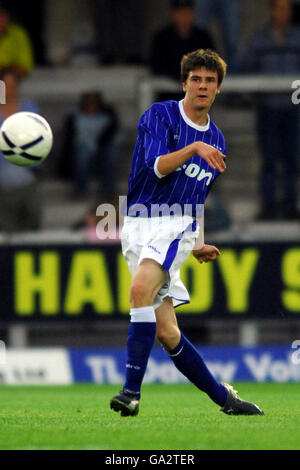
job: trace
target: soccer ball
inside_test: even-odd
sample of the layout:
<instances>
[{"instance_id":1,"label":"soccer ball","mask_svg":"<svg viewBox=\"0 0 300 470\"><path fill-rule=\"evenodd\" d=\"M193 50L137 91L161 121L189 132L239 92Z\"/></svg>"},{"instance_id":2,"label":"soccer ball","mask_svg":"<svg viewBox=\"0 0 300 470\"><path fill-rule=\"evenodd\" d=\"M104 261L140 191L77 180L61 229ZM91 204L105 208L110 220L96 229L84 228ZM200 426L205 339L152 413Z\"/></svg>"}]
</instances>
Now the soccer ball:
<instances>
[{"instance_id":1,"label":"soccer ball","mask_svg":"<svg viewBox=\"0 0 300 470\"><path fill-rule=\"evenodd\" d=\"M8 117L3 123L0 130L0 150L4 156L9 162L19 166L32 166L40 163L49 155L53 142L53 136L52 131L48 123L43 117L38 114L30 112L18 112Z\"/></svg>"}]
</instances>

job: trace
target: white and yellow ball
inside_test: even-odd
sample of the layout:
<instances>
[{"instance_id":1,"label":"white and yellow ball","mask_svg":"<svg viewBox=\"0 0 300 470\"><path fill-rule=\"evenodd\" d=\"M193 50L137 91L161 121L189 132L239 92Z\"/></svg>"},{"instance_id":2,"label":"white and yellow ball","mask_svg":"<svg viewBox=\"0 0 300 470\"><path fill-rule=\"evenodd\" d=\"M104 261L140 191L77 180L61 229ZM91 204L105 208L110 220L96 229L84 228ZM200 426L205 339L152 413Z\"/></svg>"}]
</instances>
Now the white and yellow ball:
<instances>
[{"instance_id":1,"label":"white and yellow ball","mask_svg":"<svg viewBox=\"0 0 300 470\"><path fill-rule=\"evenodd\" d=\"M49 154L53 144L53 136L51 128L46 119L36 113L28 112L18 112L8 117L3 123L0 130L0 150L6 159L11 163L20 166L30 166L40 164Z\"/></svg>"}]
</instances>

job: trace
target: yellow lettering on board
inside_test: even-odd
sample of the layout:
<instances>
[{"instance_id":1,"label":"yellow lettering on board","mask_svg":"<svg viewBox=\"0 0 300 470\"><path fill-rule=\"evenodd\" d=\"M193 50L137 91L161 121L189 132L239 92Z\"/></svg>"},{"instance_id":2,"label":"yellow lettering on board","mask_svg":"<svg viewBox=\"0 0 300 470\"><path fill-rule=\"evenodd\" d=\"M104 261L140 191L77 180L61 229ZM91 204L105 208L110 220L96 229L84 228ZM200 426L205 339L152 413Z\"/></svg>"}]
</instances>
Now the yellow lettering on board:
<instances>
[{"instance_id":1,"label":"yellow lettering on board","mask_svg":"<svg viewBox=\"0 0 300 470\"><path fill-rule=\"evenodd\" d=\"M247 311L249 307L249 292L259 257L259 250L252 248L242 250L241 254L237 254L233 249L223 249L221 255L217 260L225 284L227 295L227 306L229 311L233 313L243 313Z\"/></svg>"},{"instance_id":2,"label":"yellow lettering on board","mask_svg":"<svg viewBox=\"0 0 300 470\"><path fill-rule=\"evenodd\" d=\"M117 266L118 266L117 270L118 274L118 308L121 313L128 314L130 310L129 293L130 289L131 277L129 269L126 261L122 253L118 253Z\"/></svg>"},{"instance_id":3,"label":"yellow lettering on board","mask_svg":"<svg viewBox=\"0 0 300 470\"><path fill-rule=\"evenodd\" d=\"M104 255L98 251L80 251L75 253L72 260L64 305L65 313L72 315L76 315L80 314L86 304L92 304L96 313L105 314L109 314L113 313L113 300L111 286L109 280L109 275Z\"/></svg>"},{"instance_id":4,"label":"yellow lettering on board","mask_svg":"<svg viewBox=\"0 0 300 470\"><path fill-rule=\"evenodd\" d=\"M15 295L15 310L18 315L32 315L35 313L36 299L38 295L41 314L47 315L54 315L59 313L60 304L59 293L59 285L60 281L59 272L59 255L55 252L44 252L38 255L38 270L35 270L35 254L31 252L19 252L15 254L14 267Z\"/></svg>"},{"instance_id":5,"label":"yellow lettering on board","mask_svg":"<svg viewBox=\"0 0 300 470\"><path fill-rule=\"evenodd\" d=\"M291 248L286 251L283 256L282 261L282 279L286 287L282 293L282 303L284 308L292 312L300 312L300 248Z\"/></svg>"}]
</instances>

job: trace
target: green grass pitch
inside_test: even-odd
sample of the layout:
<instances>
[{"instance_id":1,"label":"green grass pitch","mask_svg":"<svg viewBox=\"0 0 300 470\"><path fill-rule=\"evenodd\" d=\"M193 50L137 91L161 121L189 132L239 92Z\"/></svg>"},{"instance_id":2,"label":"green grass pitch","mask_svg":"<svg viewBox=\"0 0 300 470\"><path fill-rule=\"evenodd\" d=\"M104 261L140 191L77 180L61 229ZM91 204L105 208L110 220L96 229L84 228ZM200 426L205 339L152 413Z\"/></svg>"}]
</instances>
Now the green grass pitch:
<instances>
[{"instance_id":1,"label":"green grass pitch","mask_svg":"<svg viewBox=\"0 0 300 470\"><path fill-rule=\"evenodd\" d=\"M257 449L300 449L300 431L299 424L300 402L300 384L244 384L234 384L242 397L258 403L265 412L265 416L228 416L220 412L218 407L211 402L207 396L191 385L144 385L139 415L135 417L121 418L119 414L109 410L109 399L120 390L118 386L104 385L81 385L44 387L0 387L0 449L31 450L37 449L120 450L164 450Z\"/></svg>"}]
</instances>

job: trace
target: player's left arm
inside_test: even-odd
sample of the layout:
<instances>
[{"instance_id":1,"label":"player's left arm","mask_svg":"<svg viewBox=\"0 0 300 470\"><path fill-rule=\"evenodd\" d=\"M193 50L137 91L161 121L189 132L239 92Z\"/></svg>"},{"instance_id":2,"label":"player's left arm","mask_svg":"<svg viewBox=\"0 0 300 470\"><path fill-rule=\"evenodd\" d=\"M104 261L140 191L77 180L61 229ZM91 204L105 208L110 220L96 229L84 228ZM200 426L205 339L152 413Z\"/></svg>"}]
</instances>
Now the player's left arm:
<instances>
[{"instance_id":1,"label":"player's left arm","mask_svg":"<svg viewBox=\"0 0 300 470\"><path fill-rule=\"evenodd\" d=\"M220 251L217 247L213 245L209 245L204 243L204 212L202 217L197 219L199 226L199 234L196 240L193 251L192 250L193 255L197 260L197 261L201 263L205 262L214 261L217 257L221 255ZM224 153L226 154L226 143L224 138L222 134L222 136ZM211 184L210 187L211 189Z\"/></svg>"},{"instance_id":2,"label":"player's left arm","mask_svg":"<svg viewBox=\"0 0 300 470\"><path fill-rule=\"evenodd\" d=\"M199 227L199 234L197 238L192 252L193 256L197 259L197 261L201 263L215 260L217 256L221 254L217 247L210 245L204 243L204 216L196 219L198 223Z\"/></svg>"},{"instance_id":3,"label":"player's left arm","mask_svg":"<svg viewBox=\"0 0 300 470\"><path fill-rule=\"evenodd\" d=\"M197 261L201 263L205 262L214 261L217 257L221 255L221 253L218 248L212 245L204 244L201 249L195 249L192 251L193 255L197 260Z\"/></svg>"}]
</instances>

